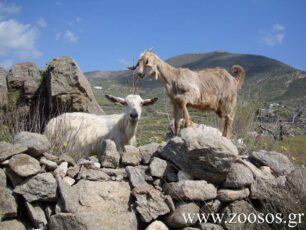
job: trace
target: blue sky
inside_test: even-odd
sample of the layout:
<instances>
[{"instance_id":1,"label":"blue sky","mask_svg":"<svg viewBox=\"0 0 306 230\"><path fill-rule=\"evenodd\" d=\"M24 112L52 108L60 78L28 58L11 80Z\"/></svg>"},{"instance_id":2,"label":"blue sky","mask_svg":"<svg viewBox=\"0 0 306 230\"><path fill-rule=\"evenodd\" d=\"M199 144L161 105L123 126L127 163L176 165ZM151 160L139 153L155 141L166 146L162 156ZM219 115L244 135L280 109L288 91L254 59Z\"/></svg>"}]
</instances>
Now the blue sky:
<instances>
[{"instance_id":1,"label":"blue sky","mask_svg":"<svg viewBox=\"0 0 306 230\"><path fill-rule=\"evenodd\" d=\"M49 1L45 0L7 1L0 0L0 65L7 68L13 63L25 61L32 61L42 67L53 58L64 55L69 55L77 61L83 71L102 70L114 70L123 69L137 59L140 53L147 48L153 47L155 52L163 59L185 53L221 50L238 53L247 53L264 55L282 61L299 69L306 70L306 1L300 0L217 0L213 1L201 0L134 0L127 1L123 0L101 1L69 0Z\"/></svg>"}]
</instances>

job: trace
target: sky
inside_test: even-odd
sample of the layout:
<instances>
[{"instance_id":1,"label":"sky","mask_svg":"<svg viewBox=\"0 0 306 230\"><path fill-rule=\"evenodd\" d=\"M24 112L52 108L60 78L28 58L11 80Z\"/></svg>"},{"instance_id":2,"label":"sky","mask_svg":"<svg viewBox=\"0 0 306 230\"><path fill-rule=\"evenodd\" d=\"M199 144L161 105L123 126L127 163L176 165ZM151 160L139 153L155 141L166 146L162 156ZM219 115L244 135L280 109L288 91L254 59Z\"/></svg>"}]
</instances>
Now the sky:
<instances>
[{"instance_id":1,"label":"sky","mask_svg":"<svg viewBox=\"0 0 306 230\"><path fill-rule=\"evenodd\" d=\"M8 69L13 63L28 61L36 63L40 68L44 68L53 58L68 55L76 61L84 72L98 70L118 70L123 69L137 61L140 53L146 49L150 48L163 59L186 53L198 53L216 51L223 51L262 55L276 59L301 70L306 70L306 0L300 0L166 0L100 0L61 0L57 1L45 0L0 0L0 65Z\"/></svg>"}]
</instances>

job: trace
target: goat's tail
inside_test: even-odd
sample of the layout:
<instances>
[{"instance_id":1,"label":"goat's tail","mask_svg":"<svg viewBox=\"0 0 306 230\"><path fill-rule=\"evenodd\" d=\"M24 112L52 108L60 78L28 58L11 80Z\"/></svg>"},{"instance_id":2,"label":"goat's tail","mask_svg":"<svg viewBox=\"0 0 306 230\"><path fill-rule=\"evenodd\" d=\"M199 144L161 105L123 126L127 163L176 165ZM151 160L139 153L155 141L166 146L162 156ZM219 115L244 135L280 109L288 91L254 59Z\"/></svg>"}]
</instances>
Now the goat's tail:
<instances>
[{"instance_id":1,"label":"goat's tail","mask_svg":"<svg viewBox=\"0 0 306 230\"><path fill-rule=\"evenodd\" d=\"M241 89L241 87L244 81L245 76L245 72L244 68L239 65L233 65L232 68L232 72L236 75L234 76L238 83L238 89Z\"/></svg>"}]
</instances>

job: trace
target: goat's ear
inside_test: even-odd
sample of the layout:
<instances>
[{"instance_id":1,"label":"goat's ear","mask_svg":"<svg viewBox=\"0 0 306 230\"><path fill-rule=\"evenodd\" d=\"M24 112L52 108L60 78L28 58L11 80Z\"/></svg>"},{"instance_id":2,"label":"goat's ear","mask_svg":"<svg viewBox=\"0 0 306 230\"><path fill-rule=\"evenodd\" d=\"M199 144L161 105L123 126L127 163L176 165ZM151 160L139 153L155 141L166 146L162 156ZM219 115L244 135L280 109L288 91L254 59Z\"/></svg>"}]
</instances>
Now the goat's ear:
<instances>
[{"instance_id":1,"label":"goat's ear","mask_svg":"<svg viewBox=\"0 0 306 230\"><path fill-rule=\"evenodd\" d=\"M152 99L147 99L143 100L142 105L145 106L151 105L157 102L158 100L158 98L156 97Z\"/></svg>"},{"instance_id":2,"label":"goat's ear","mask_svg":"<svg viewBox=\"0 0 306 230\"><path fill-rule=\"evenodd\" d=\"M120 97L116 97L111 95L105 95L106 98L112 102L118 104L125 105L127 104L125 99Z\"/></svg>"}]
</instances>

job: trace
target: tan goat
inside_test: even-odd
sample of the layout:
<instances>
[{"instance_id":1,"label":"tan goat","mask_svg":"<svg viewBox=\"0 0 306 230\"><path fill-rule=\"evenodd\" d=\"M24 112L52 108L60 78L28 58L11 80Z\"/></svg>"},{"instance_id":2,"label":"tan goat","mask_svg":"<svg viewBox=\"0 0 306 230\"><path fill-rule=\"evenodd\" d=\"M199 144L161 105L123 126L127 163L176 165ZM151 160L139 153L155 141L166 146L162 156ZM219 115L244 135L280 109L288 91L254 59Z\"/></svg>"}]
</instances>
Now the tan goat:
<instances>
[{"instance_id":1,"label":"tan goat","mask_svg":"<svg viewBox=\"0 0 306 230\"><path fill-rule=\"evenodd\" d=\"M178 134L180 126L180 120L183 116L184 122L184 126L187 127L192 124L187 108L188 107L192 107L201 110L209 110L213 111L221 118L225 119L223 134L223 136L230 138L232 130L232 126L235 113L235 109L238 91L241 87L245 76L245 71L241 66L235 65L231 68L236 77L234 77L224 69L220 68L211 68L198 71L194 71L184 68L176 68L161 60L157 55L150 51L145 51L140 56L138 63L134 66L128 68L131 70L136 70L139 77L143 78L148 75L155 79L160 79L163 83L174 109L175 131L175 135Z\"/></svg>"}]
</instances>

